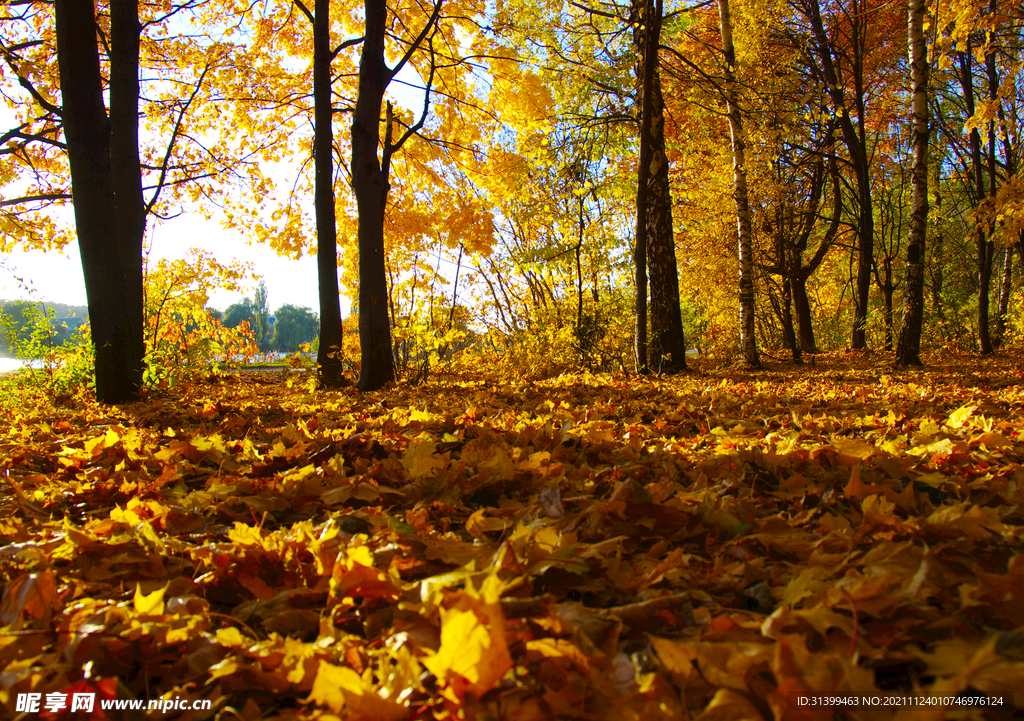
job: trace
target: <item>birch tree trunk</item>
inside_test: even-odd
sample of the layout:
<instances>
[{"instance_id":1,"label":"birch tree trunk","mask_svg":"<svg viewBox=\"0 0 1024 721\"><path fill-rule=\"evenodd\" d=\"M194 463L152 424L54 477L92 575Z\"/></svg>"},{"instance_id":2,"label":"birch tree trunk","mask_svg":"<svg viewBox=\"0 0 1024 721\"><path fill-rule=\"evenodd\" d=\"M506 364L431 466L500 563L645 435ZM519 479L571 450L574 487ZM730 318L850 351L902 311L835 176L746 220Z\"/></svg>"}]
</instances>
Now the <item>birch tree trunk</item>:
<instances>
[{"instance_id":1,"label":"birch tree trunk","mask_svg":"<svg viewBox=\"0 0 1024 721\"><path fill-rule=\"evenodd\" d=\"M993 338L993 346L1001 347L1006 333L1009 305L1012 288L1013 245L1005 247L1002 269L996 317L995 330Z\"/></svg>"},{"instance_id":2,"label":"birch tree trunk","mask_svg":"<svg viewBox=\"0 0 1024 721\"><path fill-rule=\"evenodd\" d=\"M908 21L908 35L912 88L912 144L911 213L904 290L904 312L897 344L896 362L900 365L921 365L920 350L924 303L924 266L928 211L928 175L927 156L929 136L928 77L927 48L924 37L923 25L925 13L925 0L909 0Z\"/></svg>"},{"instance_id":3,"label":"birch tree trunk","mask_svg":"<svg viewBox=\"0 0 1024 721\"><path fill-rule=\"evenodd\" d=\"M754 274L752 239L752 226L748 198L745 162L745 136L741 114L737 104L736 82L735 78L736 60L729 0L718 0L725 65L725 91L732 146L734 174L734 200L738 233L739 268L740 344L744 361L749 368L761 368L755 337Z\"/></svg>"}]
</instances>

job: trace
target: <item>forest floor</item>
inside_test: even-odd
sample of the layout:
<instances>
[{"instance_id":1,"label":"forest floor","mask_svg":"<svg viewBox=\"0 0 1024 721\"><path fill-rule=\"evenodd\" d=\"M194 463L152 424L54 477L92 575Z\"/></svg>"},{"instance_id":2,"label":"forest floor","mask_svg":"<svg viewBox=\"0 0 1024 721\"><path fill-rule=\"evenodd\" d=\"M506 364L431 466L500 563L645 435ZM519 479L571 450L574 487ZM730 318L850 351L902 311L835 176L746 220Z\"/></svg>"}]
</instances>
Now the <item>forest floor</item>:
<instances>
[{"instance_id":1,"label":"forest floor","mask_svg":"<svg viewBox=\"0 0 1024 721\"><path fill-rule=\"evenodd\" d=\"M1018 718L1024 707L1024 360L1020 354L930 358L924 370L894 371L884 355L819 355L813 368L780 363L758 374L704 367L674 379L582 374L532 382L490 378L446 379L372 394L315 392L305 377L283 371L226 375L112 409L78 399L57 404L10 376L0 379L0 704L5 718L75 718L59 706L77 693L97 694L93 718L346 719L759 719ZM166 711L101 710L101 704L165 699ZM186 710L194 700L210 700L210 711ZM30 693L40 694L43 714L32 712Z\"/></svg>"}]
</instances>

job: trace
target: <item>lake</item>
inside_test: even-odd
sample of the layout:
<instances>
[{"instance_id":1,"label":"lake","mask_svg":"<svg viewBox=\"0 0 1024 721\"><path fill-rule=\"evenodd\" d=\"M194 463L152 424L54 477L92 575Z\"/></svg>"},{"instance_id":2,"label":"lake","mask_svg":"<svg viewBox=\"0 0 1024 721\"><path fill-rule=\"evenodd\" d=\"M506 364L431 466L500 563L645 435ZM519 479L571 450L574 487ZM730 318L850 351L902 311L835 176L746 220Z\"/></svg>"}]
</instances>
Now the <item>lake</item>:
<instances>
[{"instance_id":1,"label":"lake","mask_svg":"<svg viewBox=\"0 0 1024 721\"><path fill-rule=\"evenodd\" d=\"M0 357L0 373L10 372L27 366L29 363L21 359L16 358ZM41 365L41 361L35 361L34 364L37 368Z\"/></svg>"}]
</instances>

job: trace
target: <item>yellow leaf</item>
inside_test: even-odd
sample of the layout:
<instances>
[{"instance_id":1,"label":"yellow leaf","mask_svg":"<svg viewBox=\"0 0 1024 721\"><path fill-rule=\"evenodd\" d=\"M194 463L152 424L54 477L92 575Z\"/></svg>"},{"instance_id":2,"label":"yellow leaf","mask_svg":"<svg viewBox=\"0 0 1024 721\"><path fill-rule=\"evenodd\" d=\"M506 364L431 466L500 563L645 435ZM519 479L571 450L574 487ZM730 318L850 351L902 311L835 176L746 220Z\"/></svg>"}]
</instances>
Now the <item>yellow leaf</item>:
<instances>
[{"instance_id":1,"label":"yellow leaf","mask_svg":"<svg viewBox=\"0 0 1024 721\"><path fill-rule=\"evenodd\" d=\"M105 435L85 441L83 445L85 451L91 454L93 454L105 448L110 447L117 443L121 438L120 434L113 428L110 428Z\"/></svg>"},{"instance_id":2,"label":"yellow leaf","mask_svg":"<svg viewBox=\"0 0 1024 721\"><path fill-rule=\"evenodd\" d=\"M433 475L437 469L443 468L447 464L448 454L435 454L436 444L433 439L426 437L410 445L402 459L401 463L412 479L417 480Z\"/></svg>"},{"instance_id":3,"label":"yellow leaf","mask_svg":"<svg viewBox=\"0 0 1024 721\"><path fill-rule=\"evenodd\" d=\"M871 442L858 438L842 438L833 440L831 445L838 451L840 461L843 465L852 466L857 462L868 458L876 452L876 448Z\"/></svg>"},{"instance_id":4,"label":"yellow leaf","mask_svg":"<svg viewBox=\"0 0 1024 721\"><path fill-rule=\"evenodd\" d=\"M368 721L398 721L406 717L408 710L404 705L380 696L351 668L335 666L325 661L321 661L308 699L320 705L326 706L336 713L341 713L342 709L347 707L346 719Z\"/></svg>"},{"instance_id":5,"label":"yellow leaf","mask_svg":"<svg viewBox=\"0 0 1024 721\"><path fill-rule=\"evenodd\" d=\"M163 598L167 587L159 589L148 595L143 594L141 590L141 585L137 584L137 587L133 602L136 612L143 615L160 615L164 613L164 603Z\"/></svg>"},{"instance_id":6,"label":"yellow leaf","mask_svg":"<svg viewBox=\"0 0 1024 721\"><path fill-rule=\"evenodd\" d=\"M464 594L454 608L441 609L441 644L437 653L422 661L458 700L471 693L478 698L495 686L512 664L504 636L504 620L498 604L488 604Z\"/></svg>"},{"instance_id":7,"label":"yellow leaf","mask_svg":"<svg viewBox=\"0 0 1024 721\"><path fill-rule=\"evenodd\" d=\"M239 522L235 522L235 526L232 530L228 532L228 538L234 545L263 546L263 541L261 528L252 526Z\"/></svg>"},{"instance_id":8,"label":"yellow leaf","mask_svg":"<svg viewBox=\"0 0 1024 721\"><path fill-rule=\"evenodd\" d=\"M963 426L974 411L977 406L973 405L968 405L959 408L951 413L946 424L952 428L958 428Z\"/></svg>"},{"instance_id":9,"label":"yellow leaf","mask_svg":"<svg viewBox=\"0 0 1024 721\"><path fill-rule=\"evenodd\" d=\"M217 643L223 646L237 648L246 647L250 644L236 627L231 626L216 630L216 639Z\"/></svg>"}]
</instances>

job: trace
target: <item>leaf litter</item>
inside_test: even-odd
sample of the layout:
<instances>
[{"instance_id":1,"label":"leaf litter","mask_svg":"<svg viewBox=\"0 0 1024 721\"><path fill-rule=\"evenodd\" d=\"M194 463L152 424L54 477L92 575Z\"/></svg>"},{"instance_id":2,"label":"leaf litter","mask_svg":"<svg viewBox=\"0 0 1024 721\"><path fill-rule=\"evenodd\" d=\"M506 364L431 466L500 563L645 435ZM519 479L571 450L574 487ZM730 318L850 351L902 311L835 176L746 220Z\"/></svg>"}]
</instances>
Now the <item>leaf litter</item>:
<instances>
[{"instance_id":1,"label":"leaf litter","mask_svg":"<svg viewBox=\"0 0 1024 721\"><path fill-rule=\"evenodd\" d=\"M809 369L745 374L712 369L676 378L579 375L539 381L476 377L368 394L316 392L287 373L229 375L128 406L15 404L6 411L0 449L0 573L0 704L13 719L17 694L95 690L104 698L210 700L212 709L148 713L167 719L793 719L1014 718L1024 707L1024 379L1017 358L937 361L928 371L892 371L865 358L834 354Z\"/></svg>"}]
</instances>

